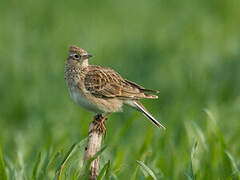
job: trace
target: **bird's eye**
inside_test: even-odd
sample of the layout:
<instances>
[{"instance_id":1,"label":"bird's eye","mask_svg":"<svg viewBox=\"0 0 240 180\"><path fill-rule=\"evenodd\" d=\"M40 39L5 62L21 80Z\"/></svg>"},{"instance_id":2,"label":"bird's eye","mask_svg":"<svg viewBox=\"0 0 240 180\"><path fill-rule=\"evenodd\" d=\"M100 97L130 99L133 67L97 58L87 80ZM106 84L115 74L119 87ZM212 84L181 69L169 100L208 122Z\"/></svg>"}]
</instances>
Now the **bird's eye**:
<instances>
[{"instance_id":1,"label":"bird's eye","mask_svg":"<svg viewBox=\"0 0 240 180\"><path fill-rule=\"evenodd\" d=\"M75 59L80 59L81 56L77 54L74 54L73 57Z\"/></svg>"}]
</instances>

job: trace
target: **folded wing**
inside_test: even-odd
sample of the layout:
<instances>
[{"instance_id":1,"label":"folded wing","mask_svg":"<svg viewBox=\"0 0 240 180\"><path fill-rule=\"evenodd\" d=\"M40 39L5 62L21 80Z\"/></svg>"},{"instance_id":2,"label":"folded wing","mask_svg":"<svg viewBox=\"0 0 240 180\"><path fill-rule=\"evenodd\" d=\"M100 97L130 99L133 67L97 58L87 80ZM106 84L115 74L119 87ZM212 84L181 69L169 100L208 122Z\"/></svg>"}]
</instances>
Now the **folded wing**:
<instances>
[{"instance_id":1,"label":"folded wing","mask_svg":"<svg viewBox=\"0 0 240 180\"><path fill-rule=\"evenodd\" d=\"M158 96L150 94L146 94L150 92L157 93L157 91L153 90L147 89L135 83L125 79L121 77L118 73L113 70L109 68L105 68L98 66L89 66L89 70L86 75L85 78L85 88L93 95L97 97L101 97L110 98L117 97L125 99L133 99L150 98L154 99L158 98Z\"/></svg>"}]
</instances>

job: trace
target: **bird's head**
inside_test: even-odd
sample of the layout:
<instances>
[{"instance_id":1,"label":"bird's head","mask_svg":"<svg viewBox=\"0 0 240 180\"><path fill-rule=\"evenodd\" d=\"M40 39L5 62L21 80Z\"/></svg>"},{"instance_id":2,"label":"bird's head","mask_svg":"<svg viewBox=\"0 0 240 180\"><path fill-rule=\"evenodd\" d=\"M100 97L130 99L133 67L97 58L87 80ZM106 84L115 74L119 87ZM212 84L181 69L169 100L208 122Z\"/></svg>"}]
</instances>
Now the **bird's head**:
<instances>
[{"instance_id":1,"label":"bird's head","mask_svg":"<svg viewBox=\"0 0 240 180\"><path fill-rule=\"evenodd\" d=\"M88 54L87 51L86 51L83 49L79 47L75 46L70 46L69 49L68 59L66 60L73 62L71 63L75 63L83 66L87 66L88 64L88 59L92 57L92 55Z\"/></svg>"}]
</instances>

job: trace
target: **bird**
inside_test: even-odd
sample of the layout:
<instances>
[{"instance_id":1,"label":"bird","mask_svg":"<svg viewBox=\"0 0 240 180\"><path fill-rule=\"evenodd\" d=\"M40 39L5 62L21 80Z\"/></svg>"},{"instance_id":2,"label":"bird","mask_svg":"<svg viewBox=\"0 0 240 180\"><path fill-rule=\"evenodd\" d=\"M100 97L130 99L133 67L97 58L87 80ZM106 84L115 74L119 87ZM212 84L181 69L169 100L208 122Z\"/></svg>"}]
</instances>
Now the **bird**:
<instances>
[{"instance_id":1,"label":"bird","mask_svg":"<svg viewBox=\"0 0 240 180\"><path fill-rule=\"evenodd\" d=\"M99 130L103 131L106 130L105 126L105 122L111 113L118 112L122 112L122 106L125 105L129 106L138 111L142 113L155 125L160 128L166 129L165 127L151 115L139 100L142 99L156 99L159 97L155 94L160 92L155 90L147 89L131 81L124 78L117 72L110 68L100 66L96 65L89 65L88 60L93 57L93 56L83 49L77 46L70 46L68 52L68 56L66 62L64 76L70 95L74 102L78 105L84 108L89 111L96 113L95 119L101 119L99 126Z\"/></svg>"}]
</instances>

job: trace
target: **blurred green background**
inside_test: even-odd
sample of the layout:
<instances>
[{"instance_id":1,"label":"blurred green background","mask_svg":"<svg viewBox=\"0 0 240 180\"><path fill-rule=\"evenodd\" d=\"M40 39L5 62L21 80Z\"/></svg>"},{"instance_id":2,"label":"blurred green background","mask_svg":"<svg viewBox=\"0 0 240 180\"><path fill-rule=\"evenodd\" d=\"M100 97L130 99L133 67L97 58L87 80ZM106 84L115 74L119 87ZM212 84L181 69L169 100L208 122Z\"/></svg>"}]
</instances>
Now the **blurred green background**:
<instances>
[{"instance_id":1,"label":"blurred green background","mask_svg":"<svg viewBox=\"0 0 240 180\"><path fill-rule=\"evenodd\" d=\"M107 145L107 149L103 153L101 159L101 167L110 160L109 178L114 179L152 179L135 161L140 159L152 170L158 179L236 179L240 178L240 43L240 0L222 1L159 0L87 1L65 1L49 0L35 1L28 0L20 1L13 0L9 1L1 1L0 14L0 143L7 172L9 179L54 179L57 165L64 153L68 151L72 144L80 141L87 136L88 126L94 115L75 105L70 97L63 76L68 47L74 44L85 49L94 56L89 63L113 68L124 77L148 88L160 90L159 100L146 100L142 101L149 111L167 127L166 131L155 128L145 117L129 108L125 108L123 113L114 113L107 122L107 133L103 144ZM65 168L63 176L67 179L74 178L81 168L82 154L82 146Z\"/></svg>"}]
</instances>

